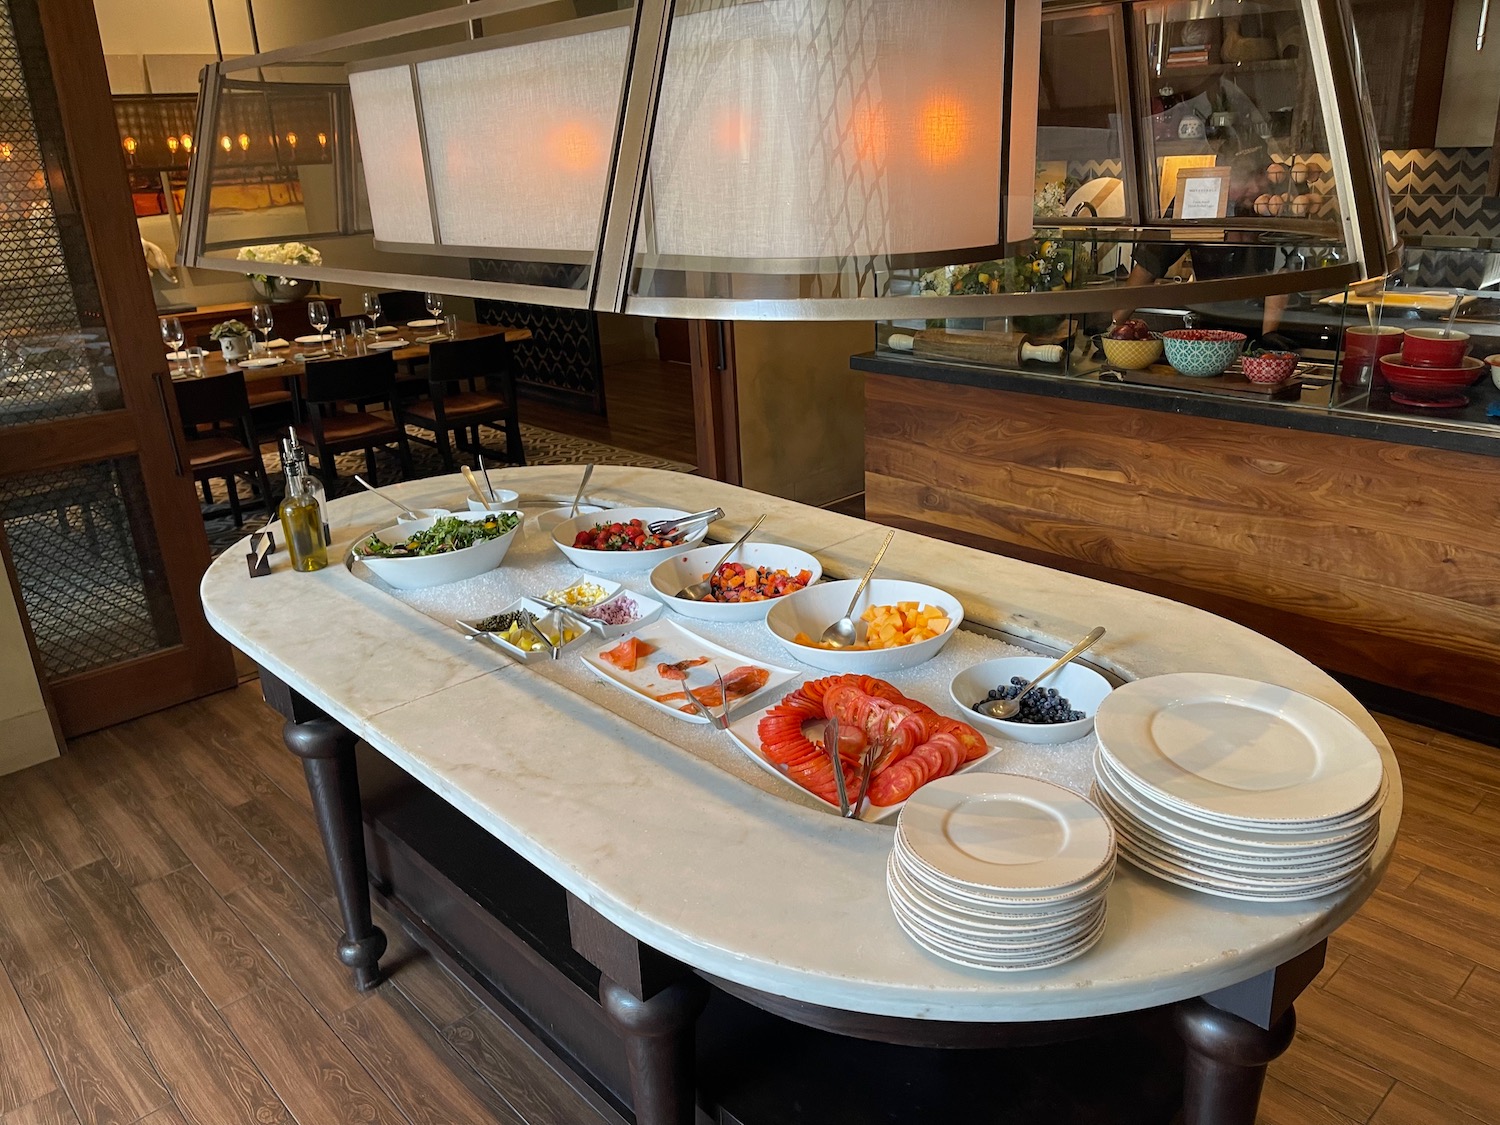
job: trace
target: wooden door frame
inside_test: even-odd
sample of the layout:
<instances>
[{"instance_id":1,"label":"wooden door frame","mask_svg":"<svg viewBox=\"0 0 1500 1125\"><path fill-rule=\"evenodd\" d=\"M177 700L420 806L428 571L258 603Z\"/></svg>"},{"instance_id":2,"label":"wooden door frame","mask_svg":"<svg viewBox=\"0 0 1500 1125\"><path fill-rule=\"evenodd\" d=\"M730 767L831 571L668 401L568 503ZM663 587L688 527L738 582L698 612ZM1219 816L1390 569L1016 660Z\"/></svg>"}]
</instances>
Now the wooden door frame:
<instances>
[{"instance_id":1,"label":"wooden door frame","mask_svg":"<svg viewBox=\"0 0 1500 1125\"><path fill-rule=\"evenodd\" d=\"M152 524L136 532L156 536L181 642L132 660L47 682L64 732L72 736L233 685L235 678L231 648L209 628L198 597L198 583L211 558L186 455L133 210L92 0L11 0L12 17L19 8L26 18L15 22L20 46L35 49L34 32L39 32L46 52L68 166L65 192L53 187L55 206L72 208L82 227L125 408L77 418L0 428L0 474L63 468L122 457L137 460ZM38 122L44 151L57 143Z\"/></svg>"},{"instance_id":2,"label":"wooden door frame","mask_svg":"<svg viewBox=\"0 0 1500 1125\"><path fill-rule=\"evenodd\" d=\"M737 485L741 484L741 470L733 321L694 320L689 322L689 336L698 475Z\"/></svg>"}]
</instances>

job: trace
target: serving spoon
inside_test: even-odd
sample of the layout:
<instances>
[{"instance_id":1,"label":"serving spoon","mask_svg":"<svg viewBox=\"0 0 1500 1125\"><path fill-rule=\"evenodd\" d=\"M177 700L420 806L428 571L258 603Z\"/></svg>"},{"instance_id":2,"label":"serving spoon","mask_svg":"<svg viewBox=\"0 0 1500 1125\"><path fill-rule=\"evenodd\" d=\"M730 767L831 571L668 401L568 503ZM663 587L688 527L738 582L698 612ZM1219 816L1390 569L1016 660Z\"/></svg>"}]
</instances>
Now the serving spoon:
<instances>
[{"instance_id":1,"label":"serving spoon","mask_svg":"<svg viewBox=\"0 0 1500 1125\"><path fill-rule=\"evenodd\" d=\"M1030 681L1014 698L987 700L980 703L975 708L978 713L987 717L1002 720L1011 718L1020 711L1021 701L1040 684L1063 666L1097 643L1105 634L1104 627L1096 627L1077 644Z\"/></svg>"},{"instance_id":2,"label":"serving spoon","mask_svg":"<svg viewBox=\"0 0 1500 1125\"><path fill-rule=\"evenodd\" d=\"M889 532L858 585L844 615L826 628L821 637L821 641L839 648L851 647L857 643L857 634L852 615L855 607L897 532L893 529Z\"/></svg>"},{"instance_id":3,"label":"serving spoon","mask_svg":"<svg viewBox=\"0 0 1500 1125\"><path fill-rule=\"evenodd\" d=\"M354 479L365 489L398 509L405 518L413 520L420 520L424 517L401 504L401 503L384 494L365 480L360 475L356 474Z\"/></svg>"},{"instance_id":4,"label":"serving spoon","mask_svg":"<svg viewBox=\"0 0 1500 1125\"><path fill-rule=\"evenodd\" d=\"M577 517L579 505L595 467L593 463L588 463L585 468L581 480L570 507L570 518Z\"/></svg>"},{"instance_id":5,"label":"serving spoon","mask_svg":"<svg viewBox=\"0 0 1500 1125\"><path fill-rule=\"evenodd\" d=\"M763 513L734 543L710 570L703 580L684 586L675 596L683 600L702 601L712 596L712 577L739 549L759 527L767 516Z\"/></svg>"},{"instance_id":6,"label":"serving spoon","mask_svg":"<svg viewBox=\"0 0 1500 1125\"><path fill-rule=\"evenodd\" d=\"M484 510L489 511L489 503L480 487L477 479L472 469L466 465L462 465L461 470L475 498L482 506Z\"/></svg>"}]
</instances>

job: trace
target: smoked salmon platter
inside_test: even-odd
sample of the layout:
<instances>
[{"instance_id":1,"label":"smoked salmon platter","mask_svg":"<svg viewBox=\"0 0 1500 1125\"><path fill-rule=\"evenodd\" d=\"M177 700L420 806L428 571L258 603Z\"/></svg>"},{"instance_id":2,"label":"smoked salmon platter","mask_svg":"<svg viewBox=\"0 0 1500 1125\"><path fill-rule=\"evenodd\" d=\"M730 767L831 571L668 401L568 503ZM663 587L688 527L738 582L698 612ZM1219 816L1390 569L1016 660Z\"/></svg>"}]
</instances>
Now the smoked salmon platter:
<instances>
[{"instance_id":1,"label":"smoked salmon platter","mask_svg":"<svg viewBox=\"0 0 1500 1125\"><path fill-rule=\"evenodd\" d=\"M721 646L669 620L659 620L620 639L586 643L577 648L585 665L607 682L637 697L659 710L688 722L704 724L708 722L686 698L688 689L715 716L723 713L726 694L731 715L763 692L767 700L780 694L780 690L803 674L746 657Z\"/></svg>"}]
</instances>

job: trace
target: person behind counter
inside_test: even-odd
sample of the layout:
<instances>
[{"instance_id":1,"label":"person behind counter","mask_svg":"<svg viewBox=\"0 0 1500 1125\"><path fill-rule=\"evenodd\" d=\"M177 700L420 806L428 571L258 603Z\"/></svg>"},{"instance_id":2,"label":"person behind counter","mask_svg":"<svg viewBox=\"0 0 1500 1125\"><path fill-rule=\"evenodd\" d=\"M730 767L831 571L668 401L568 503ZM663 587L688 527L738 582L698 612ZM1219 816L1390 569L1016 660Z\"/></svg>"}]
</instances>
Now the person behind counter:
<instances>
[{"instance_id":1,"label":"person behind counter","mask_svg":"<svg viewBox=\"0 0 1500 1125\"><path fill-rule=\"evenodd\" d=\"M1194 277L1198 280L1213 280L1270 273L1276 270L1277 249L1273 246L1236 242L1237 232L1226 232L1226 240L1223 244L1190 246L1174 242L1138 242L1132 248L1133 264L1126 284L1130 286L1154 285L1167 275L1185 253L1190 255ZM1263 142L1238 150L1230 160L1230 189L1226 212L1229 217L1254 216L1254 201L1271 187L1266 173L1272 157ZM1263 307L1261 333L1263 337L1275 333L1290 299L1285 294L1266 297ZM1132 317L1135 310L1127 307L1113 312L1110 328Z\"/></svg>"}]
</instances>

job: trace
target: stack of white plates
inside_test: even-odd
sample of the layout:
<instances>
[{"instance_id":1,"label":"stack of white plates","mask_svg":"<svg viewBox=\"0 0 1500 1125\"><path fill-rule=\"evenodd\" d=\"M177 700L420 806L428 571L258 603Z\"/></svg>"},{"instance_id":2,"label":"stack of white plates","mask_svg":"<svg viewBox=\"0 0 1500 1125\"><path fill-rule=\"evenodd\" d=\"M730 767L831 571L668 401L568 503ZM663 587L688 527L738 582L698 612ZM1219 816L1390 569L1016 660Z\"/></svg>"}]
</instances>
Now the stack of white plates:
<instances>
[{"instance_id":1,"label":"stack of white plates","mask_svg":"<svg viewBox=\"0 0 1500 1125\"><path fill-rule=\"evenodd\" d=\"M937 956L967 966L1001 971L1031 969L1060 964L1081 954L1098 940L1105 928L1106 896L1114 871L1115 839L1108 820L1089 801L1074 792L1041 780L1006 774L962 774L930 782L919 789L903 806L887 871L888 894L898 923L913 940Z\"/></svg>"},{"instance_id":2,"label":"stack of white plates","mask_svg":"<svg viewBox=\"0 0 1500 1125\"><path fill-rule=\"evenodd\" d=\"M1288 901L1311 899L1341 890L1361 878L1376 841L1386 788L1380 751L1350 719L1325 703L1286 688L1236 677L1197 673L1165 675L1118 687L1099 707L1094 795L1117 829L1121 854L1139 867L1174 884L1230 899Z\"/></svg>"}]
</instances>

